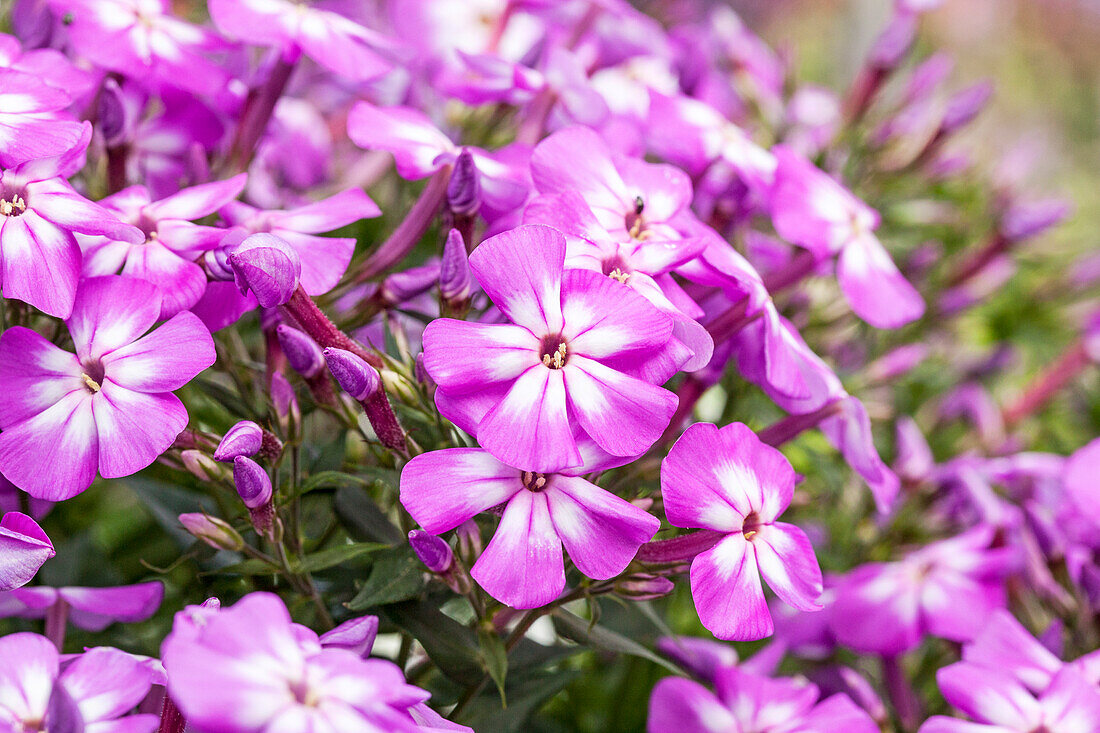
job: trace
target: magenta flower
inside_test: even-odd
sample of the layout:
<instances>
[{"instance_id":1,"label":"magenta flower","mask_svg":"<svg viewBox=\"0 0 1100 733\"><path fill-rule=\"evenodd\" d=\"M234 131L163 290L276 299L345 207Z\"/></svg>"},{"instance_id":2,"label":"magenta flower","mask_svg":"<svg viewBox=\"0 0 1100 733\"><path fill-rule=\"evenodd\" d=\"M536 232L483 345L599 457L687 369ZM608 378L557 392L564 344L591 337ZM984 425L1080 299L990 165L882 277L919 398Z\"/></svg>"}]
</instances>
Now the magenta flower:
<instances>
[{"instance_id":1,"label":"magenta flower","mask_svg":"<svg viewBox=\"0 0 1100 733\"><path fill-rule=\"evenodd\" d=\"M844 694L835 694L821 701L818 687L801 679L789 678L772 679L729 666L718 668L715 679L716 693L691 680L674 677L663 678L654 689L650 700L647 730L651 733L751 733L876 733L880 728L869 715Z\"/></svg>"},{"instance_id":2,"label":"magenta flower","mask_svg":"<svg viewBox=\"0 0 1100 733\"><path fill-rule=\"evenodd\" d=\"M504 504L503 515L494 537L471 569L471 575L491 596L514 608L536 608L557 599L565 586L562 545L577 568L588 577L602 580L616 576L628 566L642 544L654 536L660 524L655 516L579 477L596 469L592 464L559 473L546 474L512 468L483 450L458 448L434 451L416 456L403 468L400 485L400 501L419 524L434 535L453 529L480 513Z\"/></svg>"},{"instance_id":3,"label":"magenta flower","mask_svg":"<svg viewBox=\"0 0 1100 733\"><path fill-rule=\"evenodd\" d=\"M224 89L229 77L223 69L206 58L205 53L225 50L229 45L209 31L171 15L168 0L48 0L49 5L57 14L71 18L72 22L67 26L69 41L76 52L98 66L136 78L152 77L163 84L183 88L196 93L212 95Z\"/></svg>"},{"instance_id":4,"label":"magenta flower","mask_svg":"<svg viewBox=\"0 0 1100 733\"><path fill-rule=\"evenodd\" d=\"M88 631L99 632L116 622L135 623L150 618L160 606L164 595L164 586L159 580L135 585L100 588L86 587L67 587L55 588L44 586L23 587L0 595L0 617L45 618L49 612L60 604L66 604L63 611L74 626Z\"/></svg>"},{"instance_id":5,"label":"magenta flower","mask_svg":"<svg viewBox=\"0 0 1100 733\"><path fill-rule=\"evenodd\" d=\"M66 319L71 313L81 270L81 252L73 233L104 235L128 242L137 242L142 240L141 231L120 221L110 212L77 193L64 179L80 167L80 159L91 133L91 125L85 125L83 137L76 147L57 157L38 159L3 170L0 174L0 279L5 297L22 300L50 315Z\"/></svg>"},{"instance_id":6,"label":"magenta flower","mask_svg":"<svg viewBox=\"0 0 1100 733\"><path fill-rule=\"evenodd\" d=\"M160 287L162 309L157 319L166 319L195 305L205 292L207 278L202 269L194 260L205 251L214 248L225 235L225 230L193 224L192 220L210 215L237 197L245 186L246 174L241 174L232 178L185 189L153 203L149 191L143 186L132 186L101 201L102 205L128 223L138 227L144 235L139 241L107 237L82 241L85 252L84 274L88 276L119 274L148 281Z\"/></svg>"},{"instance_id":7,"label":"magenta flower","mask_svg":"<svg viewBox=\"0 0 1100 733\"><path fill-rule=\"evenodd\" d=\"M60 653L48 639L33 633L16 633L0 638L0 730L17 732L47 730L116 733L151 733L158 727L158 716L146 714L126 715L149 693L153 680L151 671L132 655L110 647L98 647L90 649L69 662L62 672Z\"/></svg>"},{"instance_id":8,"label":"magenta flower","mask_svg":"<svg viewBox=\"0 0 1100 733\"><path fill-rule=\"evenodd\" d=\"M697 423L686 430L662 463L661 483L666 515L673 526L707 529L721 535L716 544L693 559L690 574L692 593L701 622L719 638L744 640L765 638L774 628L760 581L761 575L785 603L804 611L821 610L818 599L822 591L822 575L806 533L792 524L775 521L791 502L796 475L782 453L762 443L750 429L737 422L718 429L713 424Z\"/></svg>"},{"instance_id":9,"label":"magenta flower","mask_svg":"<svg viewBox=\"0 0 1100 733\"><path fill-rule=\"evenodd\" d=\"M983 525L950 539L930 544L910 554L899 562L866 564L838 579L835 589L836 598L829 610L833 631L839 642L861 652L895 655L916 647L927 633L955 641L969 641L983 628L995 610L1005 606L1004 579L1018 562L1015 548L988 548L996 532L992 526Z\"/></svg>"},{"instance_id":10,"label":"magenta flower","mask_svg":"<svg viewBox=\"0 0 1100 733\"><path fill-rule=\"evenodd\" d=\"M17 512L9 512L0 517L0 591L10 591L24 585L32 579L44 562L55 555L52 543L46 534L31 517Z\"/></svg>"},{"instance_id":11,"label":"magenta flower","mask_svg":"<svg viewBox=\"0 0 1100 733\"><path fill-rule=\"evenodd\" d=\"M209 11L212 19L220 31L228 36L253 44L276 47L286 56L295 56L302 51L319 64L333 72L354 81L366 81L387 73L393 66L386 56L394 53L396 42L333 11L287 0L209 0Z\"/></svg>"},{"instance_id":12,"label":"magenta flower","mask_svg":"<svg viewBox=\"0 0 1100 733\"><path fill-rule=\"evenodd\" d=\"M856 314L871 325L880 328L897 328L918 318L924 313L923 299L901 274L873 232L879 224L879 215L832 178L790 149L778 145L773 148L778 164L770 197L773 223L780 236L807 249L821 261L838 255L837 276L842 292Z\"/></svg>"},{"instance_id":13,"label":"magenta flower","mask_svg":"<svg viewBox=\"0 0 1100 733\"><path fill-rule=\"evenodd\" d=\"M211 336L193 314L181 313L147 336L141 337L156 321L161 311L161 291L146 281L114 277L85 279L67 323L77 354L64 351L25 327L10 328L0 336L0 377L12 389L11 397L0 405L0 469L10 481L35 497L53 500L69 498L89 487L97 472L108 478L127 476L148 465L170 446L188 420L184 406L172 393L216 361Z\"/></svg>"},{"instance_id":14,"label":"magenta flower","mask_svg":"<svg viewBox=\"0 0 1100 733\"><path fill-rule=\"evenodd\" d=\"M39 75L0 67L0 167L10 168L30 160L60 155L78 144L82 133L82 124L56 115L71 103L70 95L60 88L43 83Z\"/></svg>"},{"instance_id":15,"label":"magenta flower","mask_svg":"<svg viewBox=\"0 0 1100 733\"><path fill-rule=\"evenodd\" d=\"M1100 690L1077 670L1066 668L1055 674L1049 686L1036 697L1014 677L1002 670L976 665L964 661L939 669L936 675L941 691L949 703L969 716L974 722L934 715L920 727L919 733L1084 733L1100 730Z\"/></svg>"},{"instance_id":16,"label":"magenta flower","mask_svg":"<svg viewBox=\"0 0 1100 733\"><path fill-rule=\"evenodd\" d=\"M694 219L689 208L692 198L692 184L684 172L670 165L654 164L613 154L606 142L595 131L582 127L570 127L552 134L536 147L531 158L531 174L539 193L554 194L575 191L584 198L599 223L619 241L630 239L654 239L666 241L681 239L675 220L682 218Z\"/></svg>"},{"instance_id":17,"label":"magenta flower","mask_svg":"<svg viewBox=\"0 0 1100 733\"><path fill-rule=\"evenodd\" d=\"M582 464L573 427L614 456L635 456L647 450L666 427L678 402L673 394L653 384L665 381L680 364L673 364L641 380L651 360L662 353L672 333L672 321L635 292L615 280L591 271L563 269L566 247L563 234L544 226L523 226L482 242L470 257L470 266L487 294L512 324L488 324L439 319L429 324L424 333L424 364L437 386L436 403L443 415L477 438L479 444L504 463L529 471L552 472Z\"/></svg>"},{"instance_id":18,"label":"magenta flower","mask_svg":"<svg viewBox=\"0 0 1100 733\"><path fill-rule=\"evenodd\" d=\"M427 699L429 693L407 684L398 666L382 659L364 659L348 649L322 646L315 632L293 623L282 600L269 593L252 593L230 608L196 614L186 610L176 616L174 628L162 646L163 663L168 673L168 693L197 733L275 733L279 731L384 731L400 733L418 731L409 709Z\"/></svg>"}]
</instances>

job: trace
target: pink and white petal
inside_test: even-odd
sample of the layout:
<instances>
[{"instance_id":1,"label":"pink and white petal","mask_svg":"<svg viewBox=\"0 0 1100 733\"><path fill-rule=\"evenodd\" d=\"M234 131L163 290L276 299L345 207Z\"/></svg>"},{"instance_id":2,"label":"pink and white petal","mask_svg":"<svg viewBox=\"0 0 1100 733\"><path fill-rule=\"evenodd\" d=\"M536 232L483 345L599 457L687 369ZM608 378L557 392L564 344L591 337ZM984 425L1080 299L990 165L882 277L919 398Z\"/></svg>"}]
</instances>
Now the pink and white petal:
<instances>
[{"instance_id":1,"label":"pink and white petal","mask_svg":"<svg viewBox=\"0 0 1100 733\"><path fill-rule=\"evenodd\" d=\"M731 712L707 689L696 681L675 677L667 677L658 682L650 698L647 726L648 733L669 733L674 730L683 733L742 733L741 725Z\"/></svg>"},{"instance_id":2,"label":"pink and white petal","mask_svg":"<svg viewBox=\"0 0 1100 733\"><path fill-rule=\"evenodd\" d=\"M73 699L79 709L85 724L117 718L136 706L150 690L151 684L150 672L131 655L111 647L96 647L85 652L67 667L60 677L60 683Z\"/></svg>"},{"instance_id":3,"label":"pink and white petal","mask_svg":"<svg viewBox=\"0 0 1100 733\"><path fill-rule=\"evenodd\" d=\"M691 591L701 623L717 637L724 640L755 640L765 638L773 632L773 624L764 595L755 558L742 534L738 532L729 535L712 548L700 554L692 561L690 573Z\"/></svg>"},{"instance_id":4,"label":"pink and white petal","mask_svg":"<svg viewBox=\"0 0 1100 733\"><path fill-rule=\"evenodd\" d=\"M5 112L0 114L0 167L9 168L30 161L58 156L78 144L82 135L82 127L79 123L63 120L41 118L20 114L12 114Z\"/></svg>"},{"instance_id":5,"label":"pink and white petal","mask_svg":"<svg viewBox=\"0 0 1100 733\"><path fill-rule=\"evenodd\" d=\"M842 292L854 311L860 318L876 328L890 329L900 327L921 317L925 308L923 298L898 270L885 249L873 234L869 233L848 243L842 250L837 263L837 276Z\"/></svg>"},{"instance_id":6,"label":"pink and white petal","mask_svg":"<svg viewBox=\"0 0 1100 733\"><path fill-rule=\"evenodd\" d=\"M200 319L191 312L181 312L149 334L104 356L102 360L106 376L115 383L136 392L169 392L180 388L216 361L216 354L212 338Z\"/></svg>"},{"instance_id":7,"label":"pink and white petal","mask_svg":"<svg viewBox=\"0 0 1100 733\"><path fill-rule=\"evenodd\" d=\"M744 501L734 504L716 477L725 452L718 428L711 423L695 423L686 430L672 447L661 466L661 489L667 518L673 526L688 528L701 528L724 532L740 532L744 518L750 510Z\"/></svg>"},{"instance_id":8,"label":"pink and white petal","mask_svg":"<svg viewBox=\"0 0 1100 733\"><path fill-rule=\"evenodd\" d=\"M635 455L645 452L657 440L668 425L678 403L676 396L663 388L632 378L603 365L597 361L577 355L570 357L564 369L558 370L565 373L565 386L571 411L584 429L602 448L615 455Z\"/></svg>"},{"instance_id":9,"label":"pink and white petal","mask_svg":"<svg viewBox=\"0 0 1100 733\"><path fill-rule=\"evenodd\" d=\"M392 69L393 65L372 48L372 37L360 26L337 14L320 10L313 10L303 15L299 28L297 40L304 52L319 64L353 81L369 81L385 74Z\"/></svg>"},{"instance_id":10,"label":"pink and white petal","mask_svg":"<svg viewBox=\"0 0 1100 733\"><path fill-rule=\"evenodd\" d=\"M113 720L98 722L85 727L85 733L154 733L158 730L160 722L160 715L144 713L146 714L133 714Z\"/></svg>"},{"instance_id":11,"label":"pink and white petal","mask_svg":"<svg viewBox=\"0 0 1100 733\"><path fill-rule=\"evenodd\" d=\"M146 206L144 212L146 216L155 221L167 219L194 220L210 215L229 202L237 198L243 190L247 180L247 174L242 173L227 179L201 184L183 189L177 193Z\"/></svg>"},{"instance_id":12,"label":"pink and white petal","mask_svg":"<svg viewBox=\"0 0 1100 733\"><path fill-rule=\"evenodd\" d=\"M0 658L7 660L18 660L18 664L10 662L0 666L0 690L4 690L3 707L17 717L17 723L8 730L23 731L22 720L41 720L46 712L59 668L59 653L55 646L43 636L28 632L19 632L0 637Z\"/></svg>"},{"instance_id":13,"label":"pink and white petal","mask_svg":"<svg viewBox=\"0 0 1100 733\"><path fill-rule=\"evenodd\" d=\"M555 600L562 592L565 582L561 543L554 530L545 494L538 494L525 490L517 493L509 502L492 539L471 570L472 577L494 598L514 608L537 608Z\"/></svg>"},{"instance_id":14,"label":"pink and white petal","mask_svg":"<svg viewBox=\"0 0 1100 733\"><path fill-rule=\"evenodd\" d=\"M832 733L837 730L845 733L879 733L881 729L867 711L860 707L846 694L838 693L827 698L815 706L810 712L803 716L800 725L793 733Z\"/></svg>"},{"instance_id":15,"label":"pink and white petal","mask_svg":"<svg viewBox=\"0 0 1100 733\"><path fill-rule=\"evenodd\" d=\"M479 244L469 258L470 266L483 289L496 306L513 322L531 331L538 338L561 333L563 326L561 289L566 245L564 236L558 231L542 225L523 225L492 237Z\"/></svg>"},{"instance_id":16,"label":"pink and white petal","mask_svg":"<svg viewBox=\"0 0 1100 733\"><path fill-rule=\"evenodd\" d=\"M381 216L381 211L375 202L361 189L348 189L325 199L283 212L275 212L269 216L273 231L284 230L310 234L325 233L361 220Z\"/></svg>"},{"instance_id":17,"label":"pink and white petal","mask_svg":"<svg viewBox=\"0 0 1100 733\"><path fill-rule=\"evenodd\" d=\"M1019 733L1018 729L999 726L994 726L973 722L951 717L937 715L929 718L919 728L918 733Z\"/></svg>"},{"instance_id":18,"label":"pink and white petal","mask_svg":"<svg viewBox=\"0 0 1100 733\"><path fill-rule=\"evenodd\" d=\"M149 465L161 454L168 449L187 424L188 418L186 410L180 400L171 393L145 394L129 390L106 378L92 402L99 439L99 471L106 478L116 478L130 475Z\"/></svg>"},{"instance_id":19,"label":"pink and white petal","mask_svg":"<svg viewBox=\"0 0 1100 733\"><path fill-rule=\"evenodd\" d=\"M0 274L4 296L21 300L52 316L66 319L72 310L81 268L81 253L73 235L41 217L32 209L18 217L6 217L0 229Z\"/></svg>"},{"instance_id":20,"label":"pink and white petal","mask_svg":"<svg viewBox=\"0 0 1100 733\"><path fill-rule=\"evenodd\" d=\"M134 585L99 588L65 587L59 590L60 595L70 606L70 621L79 628L91 631L101 631L114 621L133 623L145 620L152 616L160 605L164 596L164 586L159 580Z\"/></svg>"},{"instance_id":21,"label":"pink and white petal","mask_svg":"<svg viewBox=\"0 0 1100 733\"><path fill-rule=\"evenodd\" d=\"M822 574L811 543L805 533L796 526L781 522L760 526L752 539L752 543L761 575L775 593L787 604L801 611L817 611L823 608L819 601L823 588Z\"/></svg>"},{"instance_id":22,"label":"pink and white petal","mask_svg":"<svg viewBox=\"0 0 1100 733\"><path fill-rule=\"evenodd\" d=\"M464 393L482 389L487 385L514 380L525 371L534 366L542 367L539 357L539 342L527 329L509 324L484 324L443 318L432 321L425 329L423 335L425 368L434 381L444 390L451 393Z\"/></svg>"},{"instance_id":23,"label":"pink and white petal","mask_svg":"<svg viewBox=\"0 0 1100 733\"><path fill-rule=\"evenodd\" d=\"M1005 594L1001 582L983 583L965 574L946 569L933 573L921 587L920 592L921 615L929 633L957 642L969 642L983 630L994 611L1006 605Z\"/></svg>"},{"instance_id":24,"label":"pink and white petal","mask_svg":"<svg viewBox=\"0 0 1100 733\"><path fill-rule=\"evenodd\" d=\"M6 428L0 435L0 471L11 482L35 498L58 501L70 498L86 489L95 478L98 462L98 436L89 393L85 390L77 390L70 393L48 409L33 417Z\"/></svg>"},{"instance_id":25,"label":"pink and white petal","mask_svg":"<svg viewBox=\"0 0 1100 733\"><path fill-rule=\"evenodd\" d=\"M466 393L451 393L441 389L436 389L435 400L436 406L441 415L471 436L476 435L479 424L489 412L506 397L512 385L511 383L488 384L483 390Z\"/></svg>"},{"instance_id":26,"label":"pink and white petal","mask_svg":"<svg viewBox=\"0 0 1100 733\"><path fill-rule=\"evenodd\" d=\"M530 368L515 380L505 397L486 414L478 426L476 437L480 445L506 464L524 470L546 473L578 465L582 459L571 433L567 409L566 388L562 370L549 369L539 364Z\"/></svg>"},{"instance_id":27,"label":"pink and white petal","mask_svg":"<svg viewBox=\"0 0 1100 733\"><path fill-rule=\"evenodd\" d=\"M654 350L664 345L671 337L673 321L642 296L618 281L597 272L573 269L564 272L561 282L562 313L565 325L563 335L567 340L570 354L578 354L593 359L611 358L627 352L642 350Z\"/></svg>"},{"instance_id":28,"label":"pink and white petal","mask_svg":"<svg viewBox=\"0 0 1100 733\"><path fill-rule=\"evenodd\" d=\"M10 327L0 335L0 380L9 392L9 398L0 401L0 428L6 429L16 423L34 416L47 409L72 391L83 389L82 367L74 354L62 350L34 331L21 327Z\"/></svg>"},{"instance_id":29,"label":"pink and white petal","mask_svg":"<svg viewBox=\"0 0 1100 733\"><path fill-rule=\"evenodd\" d=\"M209 0L208 6L211 18L218 30L230 38L248 41L252 44L277 46L286 43L292 32L293 15L286 12L286 4L280 0Z\"/></svg>"},{"instance_id":30,"label":"pink and white petal","mask_svg":"<svg viewBox=\"0 0 1100 733\"><path fill-rule=\"evenodd\" d=\"M666 222L689 206L693 196L691 180L682 170L671 165L663 164L653 164L639 159L623 157L615 157L615 164L624 182L626 189L636 196L641 196L644 204L643 217L656 222Z\"/></svg>"},{"instance_id":31,"label":"pink and white petal","mask_svg":"<svg viewBox=\"0 0 1100 733\"><path fill-rule=\"evenodd\" d=\"M1040 726L1042 714L1039 702L1016 680L1006 672L982 667L964 662L959 662L939 669L936 674L937 681L945 699L955 707L981 722L1005 726L1013 730L1032 731Z\"/></svg>"},{"instance_id":32,"label":"pink and white petal","mask_svg":"<svg viewBox=\"0 0 1100 733\"><path fill-rule=\"evenodd\" d=\"M405 179L420 179L434 172L439 166L435 160L442 154L456 150L454 143L445 135L420 111L403 107L382 108L360 100L350 111L347 122L348 135L355 144L367 150L384 150L393 154L398 172Z\"/></svg>"},{"instance_id":33,"label":"pink and white petal","mask_svg":"<svg viewBox=\"0 0 1100 733\"><path fill-rule=\"evenodd\" d=\"M100 237L89 237L83 236L76 238L84 253L82 271L84 278L117 274L121 271L126 259L129 255L131 248L143 245L136 245L126 242L112 240Z\"/></svg>"},{"instance_id":34,"label":"pink and white petal","mask_svg":"<svg viewBox=\"0 0 1100 733\"><path fill-rule=\"evenodd\" d=\"M542 141L533 151L530 164L532 177L539 192L552 194L578 191L599 218L606 211L618 211L629 204L627 187L612 161L610 149L604 140L589 128L573 126L554 133Z\"/></svg>"},{"instance_id":35,"label":"pink and white petal","mask_svg":"<svg viewBox=\"0 0 1100 733\"><path fill-rule=\"evenodd\" d=\"M44 562L56 554L52 543L38 524L30 517L18 512L9 512L0 519L0 591L10 591L24 585L32 579Z\"/></svg>"},{"instance_id":36,"label":"pink and white petal","mask_svg":"<svg viewBox=\"0 0 1100 733\"><path fill-rule=\"evenodd\" d=\"M1043 722L1049 730L1070 733L1089 733L1100 730L1100 692L1095 685L1076 669L1066 668L1059 672L1054 678L1050 686L1041 696L1040 703L1043 713Z\"/></svg>"},{"instance_id":37,"label":"pink and white petal","mask_svg":"<svg viewBox=\"0 0 1100 733\"><path fill-rule=\"evenodd\" d=\"M184 259L158 242L150 242L131 250L122 272L124 276L138 279L157 285L161 292L161 303L159 319L166 319L197 304L203 295L207 282L204 271L197 263Z\"/></svg>"},{"instance_id":38,"label":"pink and white petal","mask_svg":"<svg viewBox=\"0 0 1100 733\"><path fill-rule=\"evenodd\" d=\"M641 545L651 539L660 526L660 520L644 510L579 477L559 475L550 476L544 491L555 530L569 556L580 571L590 578L599 579L611 578L623 571L633 559Z\"/></svg>"},{"instance_id":39,"label":"pink and white petal","mask_svg":"<svg viewBox=\"0 0 1100 733\"><path fill-rule=\"evenodd\" d=\"M139 338L157 321L161 308L159 289L152 282L116 276L105 276L83 280L71 316L66 322L81 361L97 359Z\"/></svg>"},{"instance_id":40,"label":"pink and white petal","mask_svg":"<svg viewBox=\"0 0 1100 733\"><path fill-rule=\"evenodd\" d=\"M716 474L719 482L734 506L743 507L757 513L762 522L772 522L786 509L792 499L796 475L786 458L780 451L763 443L753 431L742 423L732 423L719 430L719 437L723 445L722 459Z\"/></svg>"},{"instance_id":41,"label":"pink and white petal","mask_svg":"<svg viewBox=\"0 0 1100 733\"><path fill-rule=\"evenodd\" d=\"M345 273L353 255L356 241L350 238L321 237L284 230L273 230L273 233L282 238L298 253L301 264L301 271L299 282L308 295L321 295L331 290Z\"/></svg>"},{"instance_id":42,"label":"pink and white petal","mask_svg":"<svg viewBox=\"0 0 1100 733\"><path fill-rule=\"evenodd\" d=\"M412 517L428 532L438 534L454 528L476 515L507 501L519 491L524 490L520 478L520 470L503 464L483 449L455 448L428 452L415 457L403 468L400 479L400 501Z\"/></svg>"}]
</instances>

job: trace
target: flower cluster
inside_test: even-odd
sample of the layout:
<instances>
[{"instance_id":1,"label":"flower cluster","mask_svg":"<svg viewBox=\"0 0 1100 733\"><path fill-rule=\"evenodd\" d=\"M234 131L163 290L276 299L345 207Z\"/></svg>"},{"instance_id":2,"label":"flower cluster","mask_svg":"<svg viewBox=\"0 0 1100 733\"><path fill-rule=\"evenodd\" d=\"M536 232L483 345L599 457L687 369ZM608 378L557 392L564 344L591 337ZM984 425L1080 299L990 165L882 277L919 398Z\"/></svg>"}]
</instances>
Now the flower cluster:
<instances>
[{"instance_id":1,"label":"flower cluster","mask_svg":"<svg viewBox=\"0 0 1100 733\"><path fill-rule=\"evenodd\" d=\"M1100 662L1094 618L1100 610L1099 442L1042 429L1045 410L1100 357L1100 314L1078 319L1065 349L1021 389L1009 346L978 353L974 334L1013 336L1013 303L1062 299L1037 327L1079 316L1100 272L1094 257L1051 285L1014 280L1014 250L1069 217L1064 200L1030 198L1012 164L985 181L957 136L988 103L987 83L951 92L947 56L920 58L919 27L937 0L898 0L845 97L812 83L727 6L705 2L629 3L622 0L317 0L13 0L0 43L0 473L0 732L320 733L562 729L764 733L851 731L1078 733L1100 730ZM582 685L654 683L658 668L670 671L621 726L560 702L593 698Z\"/></svg>"}]
</instances>

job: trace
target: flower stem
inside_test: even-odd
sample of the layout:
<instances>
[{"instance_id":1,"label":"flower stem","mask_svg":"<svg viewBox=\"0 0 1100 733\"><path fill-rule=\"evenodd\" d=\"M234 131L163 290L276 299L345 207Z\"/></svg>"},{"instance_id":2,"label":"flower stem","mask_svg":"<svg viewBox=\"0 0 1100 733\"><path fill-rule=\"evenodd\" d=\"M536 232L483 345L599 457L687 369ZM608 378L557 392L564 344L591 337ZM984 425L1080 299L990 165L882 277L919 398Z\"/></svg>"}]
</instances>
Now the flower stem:
<instances>
[{"instance_id":1,"label":"flower stem","mask_svg":"<svg viewBox=\"0 0 1100 733\"><path fill-rule=\"evenodd\" d=\"M367 259L354 277L354 281L358 283L364 282L387 270L402 260L412 249L428 229L444 201L451 173L451 166L447 165L435 172L406 216L394 231Z\"/></svg>"},{"instance_id":2,"label":"flower stem","mask_svg":"<svg viewBox=\"0 0 1100 733\"><path fill-rule=\"evenodd\" d=\"M383 366L381 358L368 350L335 326L321 310L308 294L299 286L288 302L281 306L322 348L337 348L352 352L376 368Z\"/></svg>"},{"instance_id":3,"label":"flower stem","mask_svg":"<svg viewBox=\"0 0 1100 733\"><path fill-rule=\"evenodd\" d=\"M186 723L184 716L169 696L165 694L158 733L183 733Z\"/></svg>"},{"instance_id":4,"label":"flower stem","mask_svg":"<svg viewBox=\"0 0 1100 733\"><path fill-rule=\"evenodd\" d=\"M45 619L45 636L54 644L58 651L62 651L66 634L70 605L64 600L59 598L47 611Z\"/></svg>"},{"instance_id":5,"label":"flower stem","mask_svg":"<svg viewBox=\"0 0 1100 733\"><path fill-rule=\"evenodd\" d=\"M1078 341L1034 380L1017 401L1004 410L1004 420L1006 427L1012 427L1041 408L1051 399L1068 383L1092 363L1083 341Z\"/></svg>"},{"instance_id":6,"label":"flower stem","mask_svg":"<svg viewBox=\"0 0 1100 733\"><path fill-rule=\"evenodd\" d=\"M300 50L296 49L280 50L264 84L251 92L246 100L229 156L230 163L236 173L247 170L257 145L270 120L277 102L283 93L300 55Z\"/></svg>"}]
</instances>

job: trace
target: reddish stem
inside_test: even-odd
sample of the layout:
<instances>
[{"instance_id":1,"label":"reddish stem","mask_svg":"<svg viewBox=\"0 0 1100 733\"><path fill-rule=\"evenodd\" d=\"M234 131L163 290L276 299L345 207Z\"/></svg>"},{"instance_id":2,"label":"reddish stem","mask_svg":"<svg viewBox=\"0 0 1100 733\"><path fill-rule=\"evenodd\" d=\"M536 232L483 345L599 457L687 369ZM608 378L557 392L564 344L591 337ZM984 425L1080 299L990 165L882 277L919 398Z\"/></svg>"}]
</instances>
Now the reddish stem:
<instances>
[{"instance_id":1,"label":"reddish stem","mask_svg":"<svg viewBox=\"0 0 1100 733\"><path fill-rule=\"evenodd\" d=\"M354 277L355 282L364 282L387 270L401 261L409 253L431 225L444 201L452 167L447 165L435 172L406 216L394 231L367 259Z\"/></svg>"},{"instance_id":2,"label":"reddish stem","mask_svg":"<svg viewBox=\"0 0 1100 733\"><path fill-rule=\"evenodd\" d=\"M1072 345L1047 369L1038 376L1024 392L1019 399L1004 410L1004 422L1007 427L1012 427L1028 416L1036 412L1066 385L1092 363L1082 340Z\"/></svg>"},{"instance_id":3,"label":"reddish stem","mask_svg":"<svg viewBox=\"0 0 1100 733\"><path fill-rule=\"evenodd\" d=\"M186 723L184 716L168 695L165 694L158 733L183 733Z\"/></svg>"},{"instance_id":4,"label":"reddish stem","mask_svg":"<svg viewBox=\"0 0 1100 733\"><path fill-rule=\"evenodd\" d=\"M352 352L377 369L383 365L381 358L367 349L336 327L303 289L299 286L286 304L281 306L299 325L307 333L323 348L337 348Z\"/></svg>"}]
</instances>

